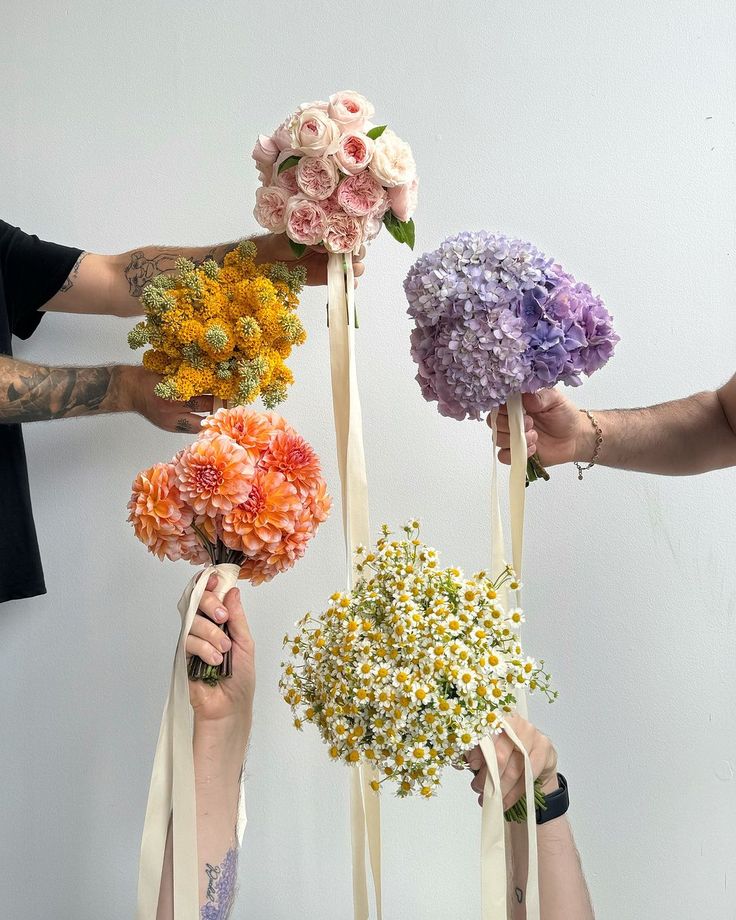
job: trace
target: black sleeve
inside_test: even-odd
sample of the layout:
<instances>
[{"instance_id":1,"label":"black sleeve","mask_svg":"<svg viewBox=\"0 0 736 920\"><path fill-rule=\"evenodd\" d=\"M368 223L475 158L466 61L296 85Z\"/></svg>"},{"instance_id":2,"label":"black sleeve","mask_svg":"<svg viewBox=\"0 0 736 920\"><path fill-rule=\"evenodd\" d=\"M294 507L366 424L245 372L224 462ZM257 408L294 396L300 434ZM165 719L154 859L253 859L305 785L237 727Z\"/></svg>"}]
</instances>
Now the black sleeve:
<instances>
[{"instance_id":1,"label":"black sleeve","mask_svg":"<svg viewBox=\"0 0 736 920\"><path fill-rule=\"evenodd\" d=\"M33 333L44 315L41 309L60 289L69 275L82 250L40 240L37 236L27 234L18 228L0 220L0 271L11 330L18 337L26 339Z\"/></svg>"}]
</instances>

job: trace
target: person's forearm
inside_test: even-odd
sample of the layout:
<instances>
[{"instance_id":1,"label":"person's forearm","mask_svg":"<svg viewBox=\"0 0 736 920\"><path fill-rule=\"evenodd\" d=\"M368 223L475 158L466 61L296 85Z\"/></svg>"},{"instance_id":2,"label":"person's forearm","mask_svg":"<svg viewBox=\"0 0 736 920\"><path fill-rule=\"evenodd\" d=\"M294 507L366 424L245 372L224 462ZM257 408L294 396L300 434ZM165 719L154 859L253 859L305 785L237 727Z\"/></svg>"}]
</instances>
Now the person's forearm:
<instances>
[{"instance_id":1,"label":"person's forearm","mask_svg":"<svg viewBox=\"0 0 736 920\"><path fill-rule=\"evenodd\" d=\"M74 367L53 367L28 363L6 356L0 356L0 424L19 423L93 415L109 412L131 411L128 395L126 368L120 366Z\"/></svg>"},{"instance_id":2,"label":"person's forearm","mask_svg":"<svg viewBox=\"0 0 736 920\"><path fill-rule=\"evenodd\" d=\"M199 899L201 920L228 920L235 899L237 871L237 847L236 828L241 776L249 732L249 721L201 727L195 717L195 725L193 746L196 790L197 844L199 871ZM157 920L173 920L173 850L170 826L165 856L157 916Z\"/></svg>"},{"instance_id":3,"label":"person's forearm","mask_svg":"<svg viewBox=\"0 0 736 920\"><path fill-rule=\"evenodd\" d=\"M593 920L594 913L579 857L567 817L563 816L540 826L538 830L538 855L541 920ZM513 865L512 920L523 920L526 916L526 901L528 868L527 829L525 824L513 824L510 830Z\"/></svg>"},{"instance_id":4,"label":"person's forearm","mask_svg":"<svg viewBox=\"0 0 736 920\"><path fill-rule=\"evenodd\" d=\"M601 465L629 470L666 475L692 475L736 465L736 435L725 411L720 392L703 392L683 399L646 408L625 410L593 411L603 433L603 441L597 462ZM581 414L579 435L574 459L582 463L589 462L594 455L596 432L588 417Z\"/></svg>"},{"instance_id":5,"label":"person's forearm","mask_svg":"<svg viewBox=\"0 0 736 920\"><path fill-rule=\"evenodd\" d=\"M205 247L172 247L148 246L135 249L115 257L117 281L112 290L112 295L115 300L111 312L141 313L141 308L138 301L146 284L159 274L164 273L170 274L176 271L176 261L181 258L186 258L199 265L208 260L221 262L227 253L237 246L239 241L232 241ZM268 260L270 236L252 237L259 246L259 255L262 262Z\"/></svg>"}]
</instances>

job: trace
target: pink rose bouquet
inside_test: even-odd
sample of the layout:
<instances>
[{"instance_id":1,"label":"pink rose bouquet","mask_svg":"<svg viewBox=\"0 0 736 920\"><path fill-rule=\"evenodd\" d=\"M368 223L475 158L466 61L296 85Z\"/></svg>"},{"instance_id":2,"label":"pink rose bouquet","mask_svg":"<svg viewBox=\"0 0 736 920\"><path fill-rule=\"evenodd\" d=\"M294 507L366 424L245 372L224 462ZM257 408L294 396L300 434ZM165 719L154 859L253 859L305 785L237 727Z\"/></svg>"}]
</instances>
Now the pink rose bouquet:
<instances>
[{"instance_id":1,"label":"pink rose bouquet","mask_svg":"<svg viewBox=\"0 0 736 920\"><path fill-rule=\"evenodd\" d=\"M328 100L304 104L269 136L259 136L252 153L260 174L261 186L257 193L254 214L259 224L271 232L286 232L296 256L302 256L308 246L322 245L329 253L356 252L364 243L373 239L384 225L398 241L413 247L415 238L413 216L417 202L418 182L415 163L410 146L384 125L373 125L374 106L358 92L344 91L335 94Z\"/></svg>"},{"instance_id":2,"label":"pink rose bouquet","mask_svg":"<svg viewBox=\"0 0 736 920\"><path fill-rule=\"evenodd\" d=\"M205 419L200 436L169 463L158 463L136 476L128 508L130 521L138 538L160 559L185 560L195 564L233 564L240 567L240 577L257 585L292 567L304 554L309 542L330 511L331 503L316 452L283 418L271 412L261 413L241 406L230 409L222 409ZM195 657L190 660L189 677L215 682L222 676L230 676L230 659L228 654L221 665L212 666Z\"/></svg>"}]
</instances>

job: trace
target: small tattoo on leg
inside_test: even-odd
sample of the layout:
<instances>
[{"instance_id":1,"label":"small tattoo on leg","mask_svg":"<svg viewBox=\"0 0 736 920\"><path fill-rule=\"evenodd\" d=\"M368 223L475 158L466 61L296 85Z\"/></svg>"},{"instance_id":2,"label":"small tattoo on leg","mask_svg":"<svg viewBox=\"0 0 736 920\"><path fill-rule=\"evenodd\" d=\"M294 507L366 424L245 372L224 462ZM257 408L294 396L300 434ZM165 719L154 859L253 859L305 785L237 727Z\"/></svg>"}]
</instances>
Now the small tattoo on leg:
<instances>
[{"instance_id":1,"label":"small tattoo on leg","mask_svg":"<svg viewBox=\"0 0 736 920\"><path fill-rule=\"evenodd\" d=\"M188 420L184 419L180 419L177 423L175 429L178 433L194 433L194 427Z\"/></svg>"}]
</instances>

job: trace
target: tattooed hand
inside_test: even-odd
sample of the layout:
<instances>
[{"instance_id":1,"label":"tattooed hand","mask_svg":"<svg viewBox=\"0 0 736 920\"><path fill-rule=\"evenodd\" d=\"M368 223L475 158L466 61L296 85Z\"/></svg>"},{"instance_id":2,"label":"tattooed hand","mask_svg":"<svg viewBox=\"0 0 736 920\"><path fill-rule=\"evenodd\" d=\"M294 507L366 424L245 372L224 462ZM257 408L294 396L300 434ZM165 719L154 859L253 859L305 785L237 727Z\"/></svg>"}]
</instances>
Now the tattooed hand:
<instances>
[{"instance_id":1,"label":"tattooed hand","mask_svg":"<svg viewBox=\"0 0 736 920\"><path fill-rule=\"evenodd\" d=\"M119 411L134 411L146 418L152 423L163 430L187 434L196 434L199 430L202 419L196 413L211 412L213 407L213 397L198 397L186 403L160 399L154 392L155 385L163 378L141 366L119 366L114 369L112 388Z\"/></svg>"}]
</instances>

